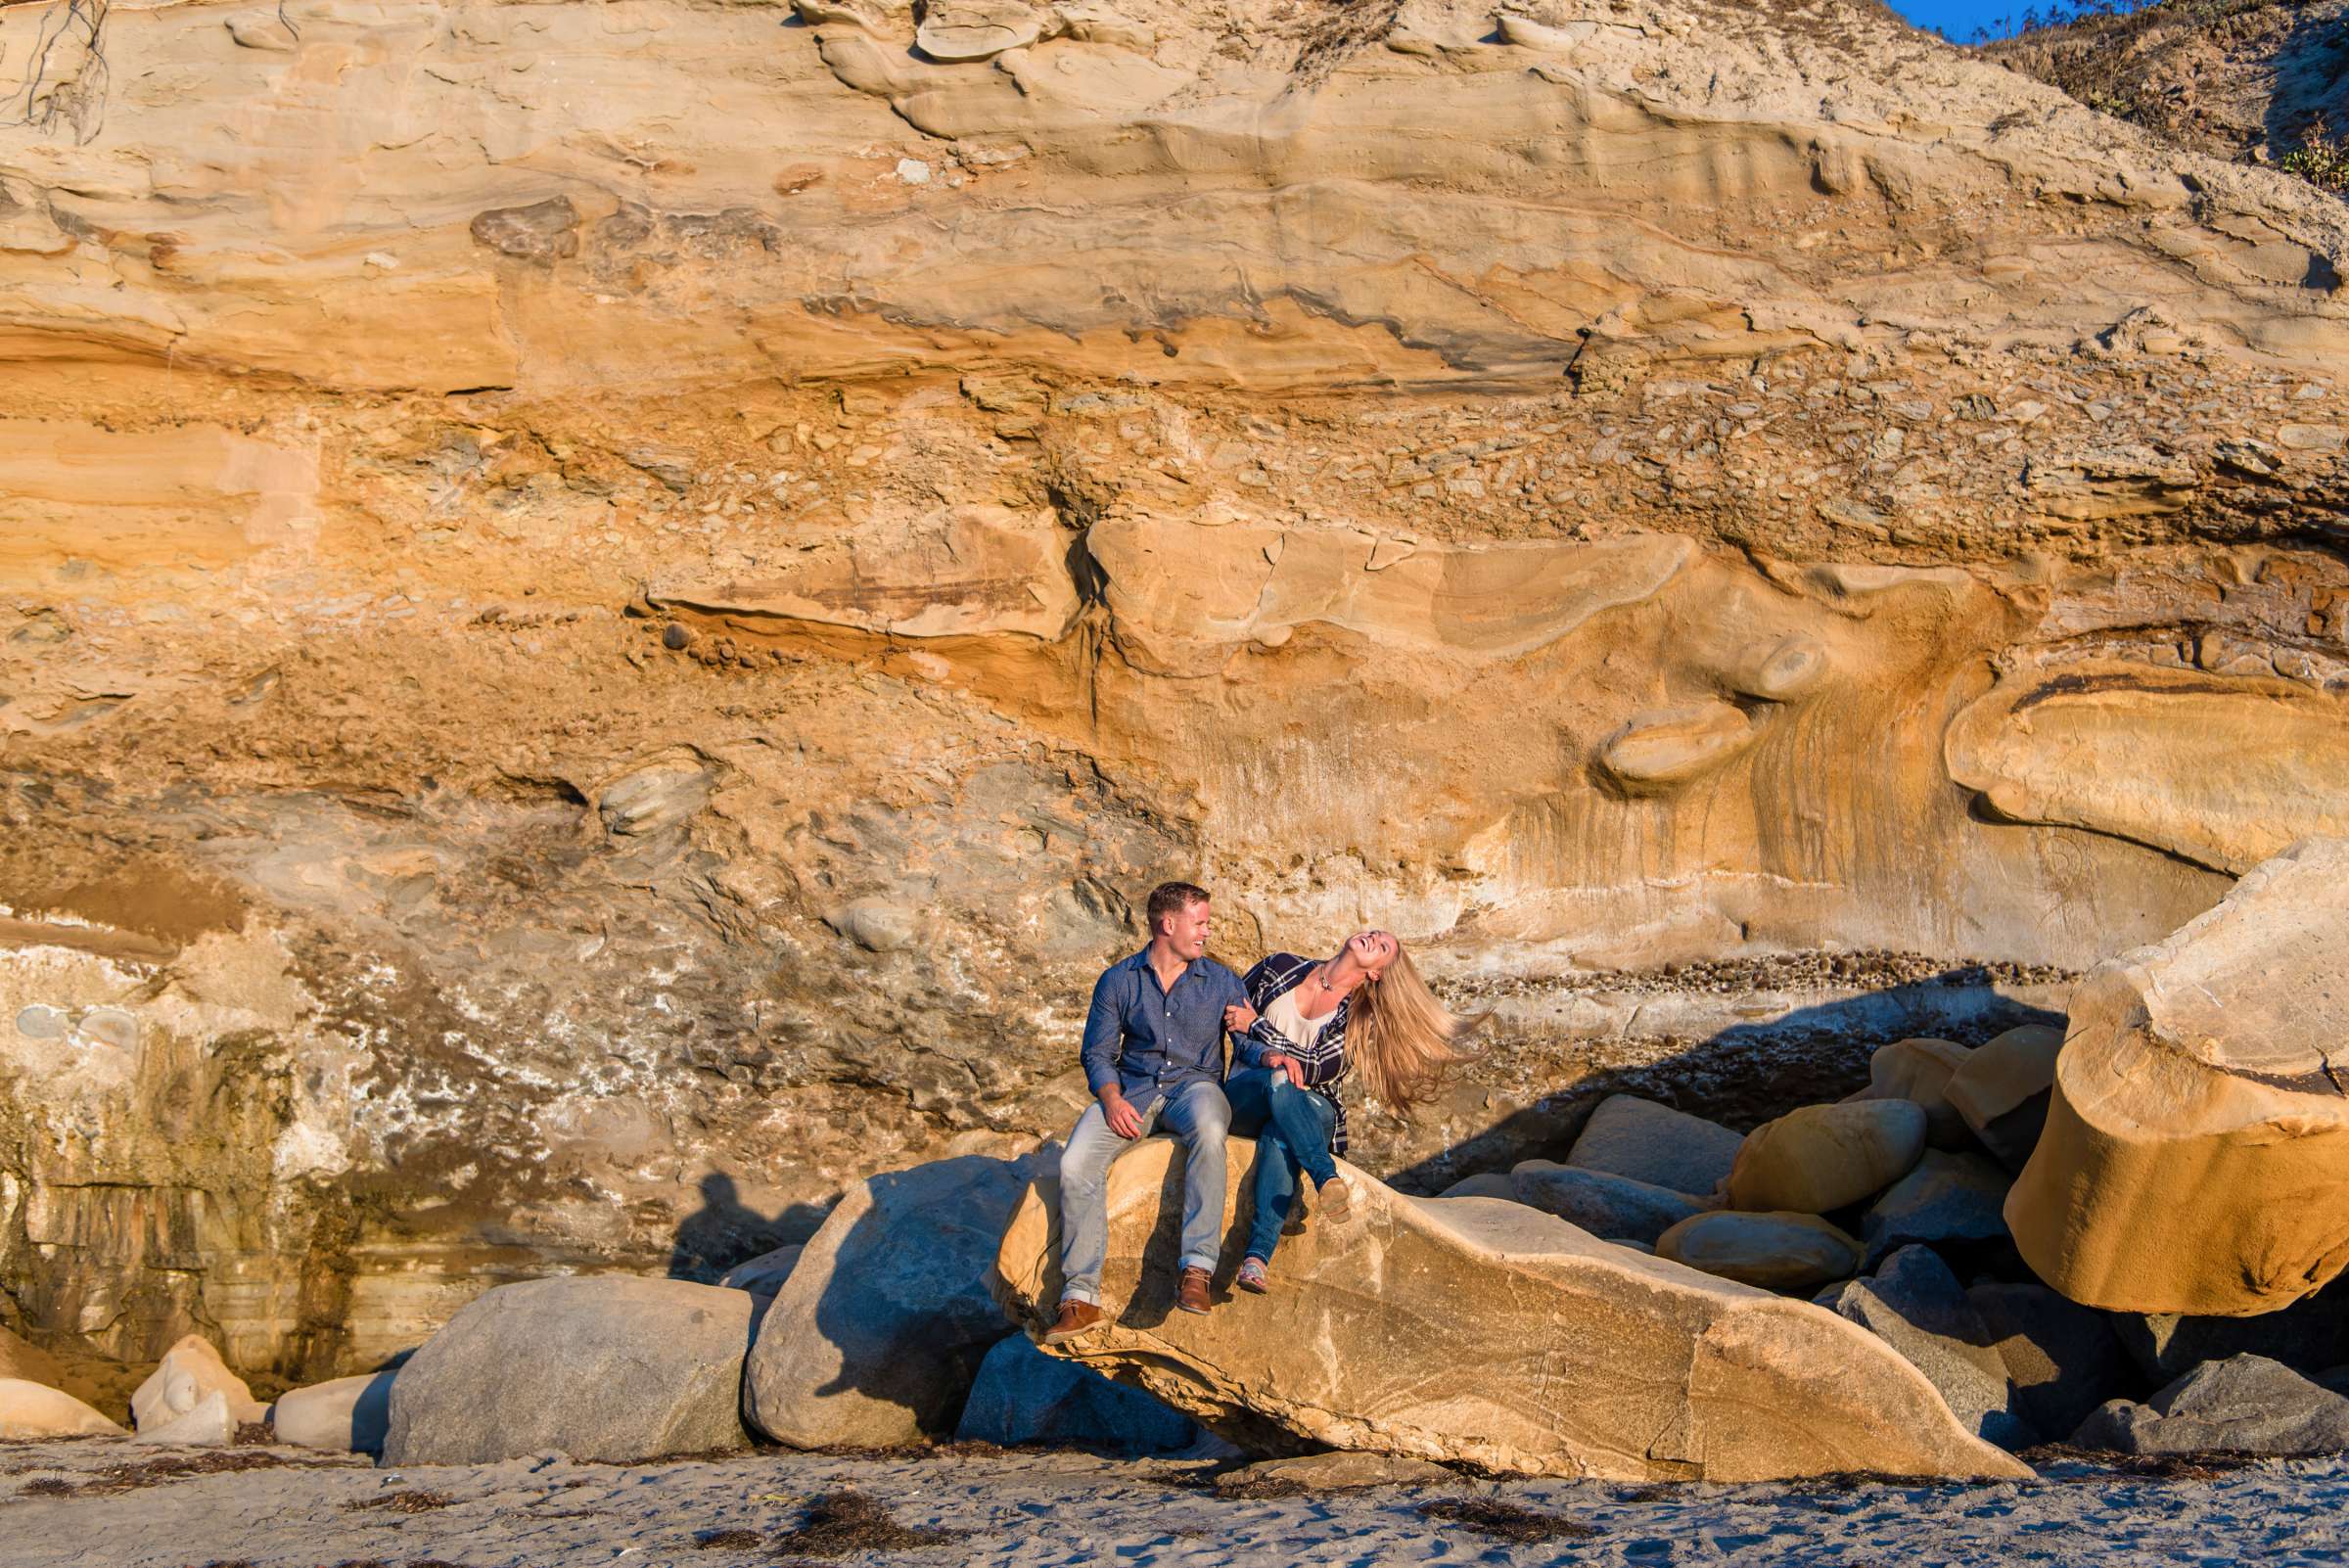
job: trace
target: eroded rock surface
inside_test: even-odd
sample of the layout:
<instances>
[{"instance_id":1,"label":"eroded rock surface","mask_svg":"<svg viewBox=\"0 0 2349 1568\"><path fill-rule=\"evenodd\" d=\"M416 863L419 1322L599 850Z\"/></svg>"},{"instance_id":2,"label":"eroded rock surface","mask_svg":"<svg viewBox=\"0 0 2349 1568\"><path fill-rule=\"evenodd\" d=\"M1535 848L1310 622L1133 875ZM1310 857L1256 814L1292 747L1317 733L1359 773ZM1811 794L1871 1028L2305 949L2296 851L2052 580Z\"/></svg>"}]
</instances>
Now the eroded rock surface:
<instances>
[{"instance_id":1,"label":"eroded rock surface","mask_svg":"<svg viewBox=\"0 0 2349 1568\"><path fill-rule=\"evenodd\" d=\"M1859 1469L1924 1475L2018 1476L2022 1467L1962 1432L1923 1376L1878 1341L1829 1314L1605 1243L1526 1206L1488 1199L1409 1200L1363 1176L1364 1218L1337 1230L1312 1223L1280 1251L1281 1290L1269 1297L1235 1296L1203 1317L1173 1310L1177 1163L1171 1143L1134 1152L1112 1167L1105 1327L1055 1352L1133 1381L1216 1430L1258 1447L1317 1444L1432 1459L1462 1459L1508 1472L1615 1478L1758 1479ZM1002 1240L999 1290L1015 1321L1037 1324L1058 1298L1055 1187L1047 1178L1027 1196ZM1235 1140L1234 1169L1252 1152Z\"/></svg>"},{"instance_id":2,"label":"eroded rock surface","mask_svg":"<svg viewBox=\"0 0 2349 1568\"><path fill-rule=\"evenodd\" d=\"M553 1271L627 1269L702 1280L813 1234L829 1202L875 1172L1064 1132L1083 988L1138 939L1133 904L1170 874L1213 886L1230 955L1321 947L1364 920L1395 928L1458 985L1509 982L1490 1057L1414 1129L1359 1117L1357 1155L1414 1187L1560 1152L1589 1097L1707 1086L1740 1129L1784 1110L1791 1088L1721 1090L1719 1069L1773 1024L1860 1043L1955 1031L2208 908L2246 859L2336 819L2349 648L2343 208L2282 174L2186 156L1872 10L1652 0L1604 15L1439 1L795 7L354 0L244 11L172 1L78 9L87 32L46 48L56 7L0 6L14 103L0 163L0 1286L43 1344L144 1365L200 1327L255 1380L317 1382L414 1347L485 1288ZM1732 994L1658 972L1823 954L1858 966L1821 985Z\"/></svg>"},{"instance_id":3,"label":"eroded rock surface","mask_svg":"<svg viewBox=\"0 0 2349 1568\"><path fill-rule=\"evenodd\" d=\"M2272 1313L2317 1291L2349 1266L2349 1212L2339 1200L2349 1174L2349 840L2310 840L2250 872L2219 906L2162 942L2099 968L2077 991L2046 1130L2004 1207L2023 1256L2043 1279L2078 1302L2132 1313L2243 1315Z\"/></svg>"}]
</instances>

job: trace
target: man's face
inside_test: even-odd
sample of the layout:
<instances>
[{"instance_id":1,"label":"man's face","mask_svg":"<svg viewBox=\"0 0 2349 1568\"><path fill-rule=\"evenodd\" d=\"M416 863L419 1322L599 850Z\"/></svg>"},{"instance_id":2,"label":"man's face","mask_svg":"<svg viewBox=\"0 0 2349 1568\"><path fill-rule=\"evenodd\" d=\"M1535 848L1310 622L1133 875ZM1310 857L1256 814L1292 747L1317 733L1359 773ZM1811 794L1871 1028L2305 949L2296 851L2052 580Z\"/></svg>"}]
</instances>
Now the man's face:
<instances>
[{"instance_id":1,"label":"man's face","mask_svg":"<svg viewBox=\"0 0 2349 1568\"><path fill-rule=\"evenodd\" d=\"M1168 944L1176 954L1187 960L1194 960L1203 956L1209 943L1211 928L1211 903L1203 899L1166 917L1163 925Z\"/></svg>"}]
</instances>

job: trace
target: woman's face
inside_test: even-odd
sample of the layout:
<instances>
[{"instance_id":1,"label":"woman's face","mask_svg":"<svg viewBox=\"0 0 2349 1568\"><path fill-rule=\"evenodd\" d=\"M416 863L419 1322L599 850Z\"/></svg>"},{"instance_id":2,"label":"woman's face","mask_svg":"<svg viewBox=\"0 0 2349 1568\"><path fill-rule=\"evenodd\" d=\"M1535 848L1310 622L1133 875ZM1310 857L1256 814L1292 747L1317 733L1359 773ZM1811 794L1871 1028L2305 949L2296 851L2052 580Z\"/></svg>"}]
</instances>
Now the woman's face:
<instances>
[{"instance_id":1,"label":"woman's face","mask_svg":"<svg viewBox=\"0 0 2349 1568\"><path fill-rule=\"evenodd\" d=\"M1360 967L1374 980L1381 977L1400 949L1400 943L1392 934L1383 930L1373 929L1356 933L1347 940L1347 947Z\"/></svg>"}]
</instances>

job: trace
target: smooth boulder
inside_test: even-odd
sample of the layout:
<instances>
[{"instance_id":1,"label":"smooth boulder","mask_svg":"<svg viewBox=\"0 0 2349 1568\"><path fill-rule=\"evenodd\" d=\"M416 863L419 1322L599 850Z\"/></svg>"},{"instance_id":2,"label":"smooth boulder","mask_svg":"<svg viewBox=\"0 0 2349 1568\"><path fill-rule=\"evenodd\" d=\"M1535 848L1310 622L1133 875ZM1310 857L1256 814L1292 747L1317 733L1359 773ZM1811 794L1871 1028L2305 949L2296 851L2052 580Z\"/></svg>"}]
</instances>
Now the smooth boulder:
<instances>
[{"instance_id":1,"label":"smooth boulder","mask_svg":"<svg viewBox=\"0 0 2349 1568\"><path fill-rule=\"evenodd\" d=\"M395 1372L388 1370L332 1380L291 1391L278 1399L270 1408L272 1431L279 1442L328 1451L381 1454L388 1435L391 1392Z\"/></svg>"},{"instance_id":2,"label":"smooth boulder","mask_svg":"<svg viewBox=\"0 0 2349 1568\"><path fill-rule=\"evenodd\" d=\"M1809 1292L1829 1281L1848 1278L1858 1271L1862 1254L1860 1243L1832 1223L1809 1214L1717 1211L1685 1219L1661 1235L1654 1248L1657 1256L1712 1275L1777 1292Z\"/></svg>"},{"instance_id":3,"label":"smooth boulder","mask_svg":"<svg viewBox=\"0 0 2349 1568\"><path fill-rule=\"evenodd\" d=\"M123 1436L121 1427L85 1403L48 1385L15 1377L0 1377L0 1439L40 1439L91 1435Z\"/></svg>"},{"instance_id":4,"label":"smooth boulder","mask_svg":"<svg viewBox=\"0 0 2349 1568\"><path fill-rule=\"evenodd\" d=\"M723 1287L748 1291L757 1295L776 1295L788 1281L805 1250L804 1244L790 1244L733 1266L722 1274L717 1282Z\"/></svg>"},{"instance_id":5,"label":"smooth boulder","mask_svg":"<svg viewBox=\"0 0 2349 1568\"><path fill-rule=\"evenodd\" d=\"M392 1381L383 1460L390 1465L489 1463L552 1451L579 1460L624 1462L747 1447L738 1406L744 1357L752 1336L757 1300L750 1293L681 1280L610 1274L535 1280L494 1288L463 1308L402 1365Z\"/></svg>"},{"instance_id":6,"label":"smooth boulder","mask_svg":"<svg viewBox=\"0 0 2349 1568\"><path fill-rule=\"evenodd\" d=\"M1636 1096L1618 1094L1601 1101L1586 1122L1564 1163L1704 1198L1712 1195L1727 1178L1742 1139L1738 1133L1710 1121Z\"/></svg>"},{"instance_id":7,"label":"smooth boulder","mask_svg":"<svg viewBox=\"0 0 2349 1568\"><path fill-rule=\"evenodd\" d=\"M1725 1207L1749 1212L1785 1211L1819 1215L1858 1202L1898 1180L1915 1165L1925 1149L1927 1119L1922 1108L1905 1099L1806 1106L1756 1129L1741 1144L1727 1180Z\"/></svg>"},{"instance_id":8,"label":"smooth boulder","mask_svg":"<svg viewBox=\"0 0 2349 1568\"><path fill-rule=\"evenodd\" d=\"M2049 1026L2027 1025L2008 1030L1978 1047L1950 1079L1943 1093L1977 1140L2010 1171L2020 1172L2043 1133L2057 1060L2065 1039L2065 1031Z\"/></svg>"},{"instance_id":9,"label":"smooth boulder","mask_svg":"<svg viewBox=\"0 0 2349 1568\"><path fill-rule=\"evenodd\" d=\"M998 1342L986 1356L955 1430L955 1437L1005 1446L1046 1445L1132 1454L1170 1453L1192 1447L1204 1435L1195 1421L1140 1390L1112 1381L1099 1371L1062 1358L1047 1356L1025 1336L1014 1333Z\"/></svg>"},{"instance_id":10,"label":"smooth boulder","mask_svg":"<svg viewBox=\"0 0 2349 1568\"><path fill-rule=\"evenodd\" d=\"M2139 1453L2224 1452L2276 1455L2309 1454L2349 1450L2349 1400L2267 1358L2245 1355L2199 1366L2139 1406L2116 1400L2095 1411L2072 1437L2077 1446Z\"/></svg>"},{"instance_id":11,"label":"smooth boulder","mask_svg":"<svg viewBox=\"0 0 2349 1568\"><path fill-rule=\"evenodd\" d=\"M1652 1245L1672 1225L1706 1210L1707 1204L1687 1194L1620 1176L1540 1160L1521 1162L1510 1174L1515 1200L1563 1220L1602 1239L1643 1242Z\"/></svg>"},{"instance_id":12,"label":"smooth boulder","mask_svg":"<svg viewBox=\"0 0 2349 1568\"><path fill-rule=\"evenodd\" d=\"M1222 1434L1259 1453L1321 1446L1469 1463L1506 1473L1623 1479L1762 1480L1858 1470L1915 1476L2023 1477L2028 1470L1962 1430L1925 1378L1867 1333L1818 1309L1615 1246L1524 1205L1476 1197L1412 1201L1357 1172L1360 1216L1345 1226L1312 1225L1281 1248L1275 1295L1226 1295L1204 1316L1174 1310L1180 1164L1166 1144L1137 1150L1112 1168L1103 1326L1051 1352L1121 1373ZM1043 1176L1024 1199L1003 1237L997 1285L1006 1313L1033 1330L1048 1320L1059 1294L1057 1182ZM1227 1197L1221 1288L1235 1268L1246 1196L1237 1182ZM1243 1169L1250 1150L1235 1143L1232 1168Z\"/></svg>"},{"instance_id":13,"label":"smooth boulder","mask_svg":"<svg viewBox=\"0 0 2349 1568\"><path fill-rule=\"evenodd\" d=\"M232 1425L264 1421L267 1407L253 1397L247 1384L227 1367L214 1347L200 1335L190 1334L174 1344L130 1398L135 1426L142 1435L172 1425L198 1409L209 1395L220 1394L223 1407Z\"/></svg>"},{"instance_id":14,"label":"smooth boulder","mask_svg":"<svg viewBox=\"0 0 2349 1568\"><path fill-rule=\"evenodd\" d=\"M228 1447L235 1442L240 1424L225 1391L216 1389L204 1395L191 1408L166 1420L155 1420L139 1425L134 1435L137 1442L183 1447Z\"/></svg>"},{"instance_id":15,"label":"smooth boulder","mask_svg":"<svg viewBox=\"0 0 2349 1568\"><path fill-rule=\"evenodd\" d=\"M1498 1172L1486 1172L1473 1175L1454 1182L1437 1195L1441 1198L1481 1197L1516 1201L1516 1192L1510 1174Z\"/></svg>"},{"instance_id":16,"label":"smooth boulder","mask_svg":"<svg viewBox=\"0 0 2349 1568\"><path fill-rule=\"evenodd\" d=\"M2004 1167L1980 1155L1928 1149L1911 1172L1883 1192L1863 1218L1860 1231L1866 1248L1865 1267L1870 1268L1901 1247L1920 1243L1932 1245L1946 1257L2000 1255L2011 1262L2013 1249L2002 1209L2012 1179Z\"/></svg>"},{"instance_id":17,"label":"smooth boulder","mask_svg":"<svg viewBox=\"0 0 2349 1568\"><path fill-rule=\"evenodd\" d=\"M1941 1149L1959 1149L1971 1144L1972 1134L1946 1093L1949 1081L1973 1052L1961 1043L1938 1038L1912 1037L1880 1047L1871 1054L1869 1083L1848 1100L1910 1100L1926 1112L1928 1145Z\"/></svg>"},{"instance_id":18,"label":"smooth boulder","mask_svg":"<svg viewBox=\"0 0 2349 1568\"><path fill-rule=\"evenodd\" d=\"M2010 1450L2031 1444L2039 1436L2016 1412L2012 1381L1989 1331L1950 1268L1929 1248L1913 1246L1894 1254L1873 1276L1841 1285L1831 1302L1834 1310L1882 1339L1933 1382L1962 1425L1985 1440Z\"/></svg>"},{"instance_id":19,"label":"smooth boulder","mask_svg":"<svg viewBox=\"0 0 2349 1568\"><path fill-rule=\"evenodd\" d=\"M4 1327L0 1327L0 1379L16 1379L61 1389L66 1385L64 1369L54 1357Z\"/></svg>"},{"instance_id":20,"label":"smooth boulder","mask_svg":"<svg viewBox=\"0 0 2349 1568\"><path fill-rule=\"evenodd\" d=\"M2076 989L2045 1133L2007 1200L2004 1215L2032 1270L2069 1298L2114 1312L2245 1316L2275 1312L2318 1290L2349 1266L2349 840L2307 840L2247 873L2223 901L2165 940L2098 967Z\"/></svg>"},{"instance_id":21,"label":"smooth boulder","mask_svg":"<svg viewBox=\"0 0 2349 1568\"><path fill-rule=\"evenodd\" d=\"M2071 1302L2042 1284L1984 1281L1968 1287L1965 1293L2005 1368L2013 1393L2013 1408L2043 1436L2070 1433L2106 1399L2141 1388L2131 1363L2105 1314Z\"/></svg>"},{"instance_id":22,"label":"smooth boulder","mask_svg":"<svg viewBox=\"0 0 2349 1568\"><path fill-rule=\"evenodd\" d=\"M769 1308L746 1367L744 1414L759 1431L793 1448L892 1447L951 1433L986 1355L1007 1332L988 1286L996 1244L1031 1176L1041 1167L1057 1168L1057 1150L1013 1161L964 1155L872 1177L849 1189L804 1251Z\"/></svg>"}]
</instances>

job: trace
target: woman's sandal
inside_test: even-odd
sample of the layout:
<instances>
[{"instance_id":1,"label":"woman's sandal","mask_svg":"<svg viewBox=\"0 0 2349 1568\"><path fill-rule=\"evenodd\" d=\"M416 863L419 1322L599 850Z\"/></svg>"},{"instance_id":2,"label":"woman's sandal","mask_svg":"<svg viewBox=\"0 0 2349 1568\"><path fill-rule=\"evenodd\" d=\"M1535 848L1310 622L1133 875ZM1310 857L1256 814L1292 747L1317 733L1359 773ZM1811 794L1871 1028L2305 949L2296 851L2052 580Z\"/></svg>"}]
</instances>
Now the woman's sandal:
<instances>
[{"instance_id":1,"label":"woman's sandal","mask_svg":"<svg viewBox=\"0 0 2349 1568\"><path fill-rule=\"evenodd\" d=\"M1263 1261L1252 1256L1245 1258L1234 1278L1234 1285L1238 1288L1256 1294L1268 1294L1269 1288L1267 1267Z\"/></svg>"}]
</instances>

